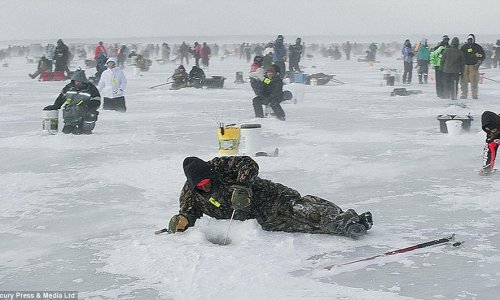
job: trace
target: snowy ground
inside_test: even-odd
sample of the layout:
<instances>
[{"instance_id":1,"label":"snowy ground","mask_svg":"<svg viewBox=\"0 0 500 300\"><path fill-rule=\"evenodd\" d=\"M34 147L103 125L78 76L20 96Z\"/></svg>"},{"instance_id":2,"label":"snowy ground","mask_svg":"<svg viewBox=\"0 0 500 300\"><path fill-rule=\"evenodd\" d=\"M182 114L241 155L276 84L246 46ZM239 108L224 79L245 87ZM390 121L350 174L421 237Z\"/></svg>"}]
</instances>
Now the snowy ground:
<instances>
[{"instance_id":1,"label":"snowy ground","mask_svg":"<svg viewBox=\"0 0 500 300\"><path fill-rule=\"evenodd\" d=\"M233 84L235 71L248 71L249 64L239 59L213 60L207 75L223 75L228 78L224 89L189 89L170 91L167 86L151 89L147 87L165 82L176 66L154 64L151 71L135 77L128 68L127 113L102 111L93 134L89 136L45 135L41 132L41 108L52 103L65 82L39 82L26 76L37 66L26 64L23 58L10 59L9 66L0 69L0 279L0 290L77 290L83 299L487 299L497 298L500 279L499 191L498 178L477 176L481 163L484 135L480 128L480 114L485 110L500 112L500 85L489 80L480 85L480 101L466 100L467 110L435 97L433 81L428 86L415 83L405 88L422 90L423 94L406 97L389 97L392 87L383 85L381 68L402 68L402 62L393 58L380 58L381 62L372 67L356 61L331 61L317 56L301 63L307 73L323 72L337 75L346 85L302 86L305 96L296 104L284 104L287 122L271 118L254 120L250 84ZM220 120L226 123L262 123L265 150L280 149L280 157L257 157L261 177L291 186L302 193L321 196L343 207L373 212L375 225L366 238L356 241L337 236L264 232L255 221L232 222L229 246L219 246L209 241L222 239L230 223L204 217L194 227L181 234L154 236L154 231L167 225L170 217L178 211L178 195L185 179L182 170L182 160L187 156L195 155L207 160L219 154L215 127ZM443 245L325 271L322 266L346 262L446 236L452 233L465 242L461 248ZM455 136L440 133L436 116L448 113L466 115L474 116L470 132ZM486 76L500 80L500 70L485 70Z\"/></svg>"}]
</instances>

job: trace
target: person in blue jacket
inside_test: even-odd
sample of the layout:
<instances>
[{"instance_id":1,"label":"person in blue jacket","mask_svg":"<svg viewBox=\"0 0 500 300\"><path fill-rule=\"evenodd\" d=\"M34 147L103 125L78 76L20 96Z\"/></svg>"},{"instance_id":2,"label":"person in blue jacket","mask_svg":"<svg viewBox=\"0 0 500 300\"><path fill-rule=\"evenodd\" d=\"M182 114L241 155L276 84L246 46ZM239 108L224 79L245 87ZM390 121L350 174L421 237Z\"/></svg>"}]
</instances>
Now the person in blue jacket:
<instances>
[{"instance_id":1,"label":"person in blue jacket","mask_svg":"<svg viewBox=\"0 0 500 300\"><path fill-rule=\"evenodd\" d=\"M274 50L272 59L274 64L278 66L280 71L280 76L283 80L285 73L286 69L285 62L287 59L287 51L284 45L284 38L282 35L278 35L277 39L275 41L274 46Z\"/></svg>"}]
</instances>

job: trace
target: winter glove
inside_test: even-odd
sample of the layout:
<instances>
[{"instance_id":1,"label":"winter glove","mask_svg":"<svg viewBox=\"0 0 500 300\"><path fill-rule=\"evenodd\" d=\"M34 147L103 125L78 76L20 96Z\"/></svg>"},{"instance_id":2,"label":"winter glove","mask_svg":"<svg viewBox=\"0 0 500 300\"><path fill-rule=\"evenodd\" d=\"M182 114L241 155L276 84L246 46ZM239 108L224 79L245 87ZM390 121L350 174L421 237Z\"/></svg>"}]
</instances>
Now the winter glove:
<instances>
[{"instance_id":1,"label":"winter glove","mask_svg":"<svg viewBox=\"0 0 500 300\"><path fill-rule=\"evenodd\" d=\"M189 227L189 222L186 216L185 216L181 214L177 214L179 215L175 215L170 219L169 226L169 233L183 232L184 231Z\"/></svg>"},{"instance_id":2,"label":"winter glove","mask_svg":"<svg viewBox=\"0 0 500 300\"><path fill-rule=\"evenodd\" d=\"M120 93L124 91L120 88L117 89L113 91L115 92L113 92L115 96L116 95Z\"/></svg>"},{"instance_id":3,"label":"winter glove","mask_svg":"<svg viewBox=\"0 0 500 300\"><path fill-rule=\"evenodd\" d=\"M233 209L238 210L242 209L249 206L251 201L250 197L252 193L250 188L238 185L234 185L233 188L234 189L232 194L231 201L231 202Z\"/></svg>"}]
</instances>

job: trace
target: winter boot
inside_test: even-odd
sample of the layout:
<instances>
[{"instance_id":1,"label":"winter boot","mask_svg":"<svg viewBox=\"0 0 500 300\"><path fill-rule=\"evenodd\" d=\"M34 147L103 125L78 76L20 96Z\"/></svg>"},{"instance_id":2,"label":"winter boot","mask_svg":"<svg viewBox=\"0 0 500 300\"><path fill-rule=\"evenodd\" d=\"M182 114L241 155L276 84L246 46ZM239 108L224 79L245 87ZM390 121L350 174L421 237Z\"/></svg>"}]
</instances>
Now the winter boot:
<instances>
[{"instance_id":1,"label":"winter boot","mask_svg":"<svg viewBox=\"0 0 500 300\"><path fill-rule=\"evenodd\" d=\"M373 218L371 212L367 211L369 212L365 212L360 215L359 216L359 223L363 225L364 225L365 229L368 230L373 226Z\"/></svg>"}]
</instances>

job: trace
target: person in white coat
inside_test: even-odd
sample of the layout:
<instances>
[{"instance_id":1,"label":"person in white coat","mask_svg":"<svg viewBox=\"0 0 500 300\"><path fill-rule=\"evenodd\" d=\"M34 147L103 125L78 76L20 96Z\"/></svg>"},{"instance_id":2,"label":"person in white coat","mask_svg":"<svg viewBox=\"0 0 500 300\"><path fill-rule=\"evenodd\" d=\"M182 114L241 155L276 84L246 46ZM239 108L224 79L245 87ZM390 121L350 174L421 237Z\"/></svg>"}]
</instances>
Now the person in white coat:
<instances>
[{"instance_id":1,"label":"person in white coat","mask_svg":"<svg viewBox=\"0 0 500 300\"><path fill-rule=\"evenodd\" d=\"M125 101L124 92L127 82L127 80L123 72L120 68L117 68L117 59L114 57L110 57L106 62L107 69L103 72L101 76L98 84L98 88L103 96L103 110L115 110L121 112L126 112L126 106Z\"/></svg>"}]
</instances>

